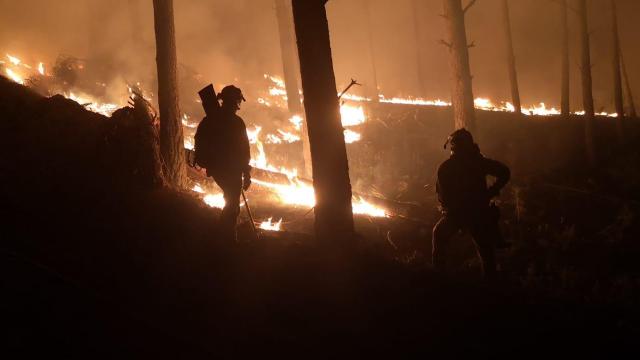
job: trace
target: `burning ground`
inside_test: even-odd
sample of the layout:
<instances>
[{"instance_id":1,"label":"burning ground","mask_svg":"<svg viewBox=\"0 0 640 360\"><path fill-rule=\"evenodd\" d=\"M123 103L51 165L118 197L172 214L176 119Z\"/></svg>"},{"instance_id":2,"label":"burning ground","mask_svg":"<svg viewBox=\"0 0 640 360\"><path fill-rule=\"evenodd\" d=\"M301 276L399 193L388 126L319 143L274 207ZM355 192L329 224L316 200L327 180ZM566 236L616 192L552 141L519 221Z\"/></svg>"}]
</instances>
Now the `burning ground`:
<instances>
[{"instance_id":1,"label":"burning ground","mask_svg":"<svg viewBox=\"0 0 640 360\"><path fill-rule=\"evenodd\" d=\"M446 280L429 272L430 229L437 215L431 188L420 205L402 203L403 196L419 198L410 178L387 208L392 217L359 216L357 226L363 238L356 254L325 253L308 234L312 219L303 216L311 204L296 208L265 186L252 191L258 216L274 228L282 217L283 233L266 232L260 241L234 246L215 241L217 209L205 204L196 191L181 193L165 190L157 180L155 156L138 140L153 137L132 111L116 112L111 118L87 111L84 107L59 95L46 99L13 82L0 78L0 111L2 140L1 192L6 211L3 220L3 280L10 348L36 354L32 341L55 353L86 354L101 349L102 354L153 356L206 356L264 351L326 351L345 346L358 353L398 351L386 344L405 344L405 349L438 354L493 354L524 349L534 353L541 343L575 353L614 353L629 349L636 337L638 286L637 205L632 194L637 194L637 174L623 164L637 160L637 148L611 149L611 166L591 175L575 171L547 176L549 167L561 164L577 170L580 149L574 150L579 120L560 123L538 117L519 132L510 127L508 113L483 112L481 134L491 133L496 141L480 140L491 155L510 147L515 176L514 185L502 197L505 219L502 225L516 247L501 260L506 281L503 292L483 288L473 279L478 270L469 241L459 241L455 249L459 276ZM398 118L409 125L396 128L398 138L406 138L428 113L435 149L447 128L434 125L448 116L446 108L427 109L396 105L371 116L371 123L386 129ZM352 148L353 170L363 172L358 163L377 155L380 166L388 166L396 153L384 143L399 144L385 132L377 136L376 126L362 129L363 138L378 142L381 152L374 154ZM291 180L285 174L264 171L264 182L272 184ZM440 160L423 155L436 152L429 147L413 158L428 167ZM600 120L602 142L614 133L606 119ZM551 162L538 161L542 151L555 151L558 156ZM392 166L394 173L404 172L413 165L408 161ZM250 239L251 231L245 224L240 237ZM199 183L203 190L213 192L204 181ZM552 129L555 136L540 142ZM286 223L302 216L299 224Z\"/></svg>"}]
</instances>

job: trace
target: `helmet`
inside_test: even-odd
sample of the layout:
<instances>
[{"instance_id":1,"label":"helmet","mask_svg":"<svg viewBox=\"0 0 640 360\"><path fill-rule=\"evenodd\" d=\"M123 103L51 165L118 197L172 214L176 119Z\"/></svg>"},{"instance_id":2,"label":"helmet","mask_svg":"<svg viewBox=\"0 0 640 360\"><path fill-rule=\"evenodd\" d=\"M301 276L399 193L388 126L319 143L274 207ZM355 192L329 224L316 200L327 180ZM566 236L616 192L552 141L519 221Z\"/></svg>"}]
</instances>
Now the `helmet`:
<instances>
[{"instance_id":1,"label":"helmet","mask_svg":"<svg viewBox=\"0 0 640 360\"><path fill-rule=\"evenodd\" d=\"M464 128L462 128L455 131L448 137L447 141L444 146L446 150L447 145L451 143L451 148L454 152L460 149L470 148L474 146L474 141L472 135L469 131Z\"/></svg>"},{"instance_id":2,"label":"helmet","mask_svg":"<svg viewBox=\"0 0 640 360\"><path fill-rule=\"evenodd\" d=\"M221 90L221 91L217 96L217 98L223 101L246 101L246 100L243 95L241 89L233 85L229 85L225 87Z\"/></svg>"}]
</instances>

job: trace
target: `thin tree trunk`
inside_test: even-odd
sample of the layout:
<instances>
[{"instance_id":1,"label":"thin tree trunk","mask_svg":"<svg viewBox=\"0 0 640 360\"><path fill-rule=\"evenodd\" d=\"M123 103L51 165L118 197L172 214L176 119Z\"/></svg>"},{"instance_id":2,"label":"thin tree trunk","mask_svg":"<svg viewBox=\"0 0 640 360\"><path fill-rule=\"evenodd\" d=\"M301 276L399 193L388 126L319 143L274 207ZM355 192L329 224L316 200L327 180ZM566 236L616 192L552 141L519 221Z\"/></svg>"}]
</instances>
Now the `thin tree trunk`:
<instances>
[{"instance_id":1,"label":"thin tree trunk","mask_svg":"<svg viewBox=\"0 0 640 360\"><path fill-rule=\"evenodd\" d=\"M419 97L425 98L427 97L426 90L426 76L424 66L424 61L422 56L422 52L421 29L420 24L422 20L420 17L421 0L413 0L412 3L413 16L414 24L415 40L416 62L418 77Z\"/></svg>"},{"instance_id":2,"label":"thin tree trunk","mask_svg":"<svg viewBox=\"0 0 640 360\"><path fill-rule=\"evenodd\" d=\"M314 188L316 197L315 218L315 229L318 239L324 241L353 239L354 227L351 200L352 195L346 149L341 121L330 43L329 30L325 7L326 0L293 0L293 11L300 63L304 102L311 149Z\"/></svg>"},{"instance_id":3,"label":"thin tree trunk","mask_svg":"<svg viewBox=\"0 0 640 360\"><path fill-rule=\"evenodd\" d=\"M615 0L610 0L611 20L612 64L614 98L616 111L618 115L616 122L616 127L620 143L624 142L624 130L623 126L624 118L624 107L622 83L620 52L620 45L618 29L617 9Z\"/></svg>"},{"instance_id":4,"label":"thin tree trunk","mask_svg":"<svg viewBox=\"0 0 640 360\"><path fill-rule=\"evenodd\" d=\"M635 103L628 75L626 65L623 54L620 48L620 54L621 64L625 81L625 85L627 93L627 97L629 102L629 116L632 118L637 118L637 114L636 110Z\"/></svg>"},{"instance_id":5,"label":"thin tree trunk","mask_svg":"<svg viewBox=\"0 0 640 360\"><path fill-rule=\"evenodd\" d=\"M291 115L295 115L304 116L304 111L301 100L298 84L298 78L299 66L297 56L297 51L295 41L295 33L293 27L291 0L276 0L276 13L279 29L279 33L283 67L284 78L287 95L288 108ZM303 121L302 127L303 167L304 176L311 177L312 173L311 156L308 135L308 131L306 121Z\"/></svg>"},{"instance_id":6,"label":"thin tree trunk","mask_svg":"<svg viewBox=\"0 0 640 360\"><path fill-rule=\"evenodd\" d=\"M569 37L568 14L568 7L567 0L562 0L561 5L562 39L562 47L561 54L562 58L561 79L562 84L561 87L561 112L564 117L568 117L571 113L570 106L570 70L569 47Z\"/></svg>"},{"instance_id":7,"label":"thin tree trunk","mask_svg":"<svg viewBox=\"0 0 640 360\"><path fill-rule=\"evenodd\" d=\"M513 41L510 18L508 0L502 0L503 23L503 27L506 43L506 55L511 91L513 105L515 109L516 114L522 114L522 109L517 76L515 53L514 52Z\"/></svg>"},{"instance_id":8,"label":"thin tree trunk","mask_svg":"<svg viewBox=\"0 0 640 360\"><path fill-rule=\"evenodd\" d=\"M369 3L370 0L363 0L364 2L366 22L368 39L369 51L370 58L371 64L371 85L369 86L368 95L371 98L373 102L379 102L379 87L377 75L377 69L375 53L375 49L373 35L373 30L371 18L372 18L371 9Z\"/></svg>"},{"instance_id":9,"label":"thin tree trunk","mask_svg":"<svg viewBox=\"0 0 640 360\"><path fill-rule=\"evenodd\" d=\"M443 0L444 6L444 15L447 20L447 28L449 37L447 46L449 47L450 55L450 63L452 79L452 98L454 121L454 125L456 129L465 128L473 133L476 130L474 100L472 86L472 79L469 60L469 56L465 24L465 13L462 7L461 0Z\"/></svg>"},{"instance_id":10,"label":"thin tree trunk","mask_svg":"<svg viewBox=\"0 0 640 360\"><path fill-rule=\"evenodd\" d=\"M180 115L177 76L177 62L173 6L173 0L153 0L156 42L158 82L158 97L160 117L160 147L165 167L165 174L171 186L180 187L184 186L186 182L186 167L183 132Z\"/></svg>"},{"instance_id":11,"label":"thin tree trunk","mask_svg":"<svg viewBox=\"0 0 640 360\"><path fill-rule=\"evenodd\" d=\"M593 132L595 117L594 103L592 91L592 82L590 50L590 39L588 23L587 3L586 0L578 0L578 13L580 17L580 32L581 54L581 69L582 81L583 103L585 114L585 143L587 159L592 166L596 164L596 152Z\"/></svg>"},{"instance_id":12,"label":"thin tree trunk","mask_svg":"<svg viewBox=\"0 0 640 360\"><path fill-rule=\"evenodd\" d=\"M298 70L298 64L296 56L295 42L291 9L290 0L276 0L276 14L278 23L280 44L281 50L284 78L287 95L288 107L290 114L302 115L302 108L298 85L298 78L296 74Z\"/></svg>"}]
</instances>

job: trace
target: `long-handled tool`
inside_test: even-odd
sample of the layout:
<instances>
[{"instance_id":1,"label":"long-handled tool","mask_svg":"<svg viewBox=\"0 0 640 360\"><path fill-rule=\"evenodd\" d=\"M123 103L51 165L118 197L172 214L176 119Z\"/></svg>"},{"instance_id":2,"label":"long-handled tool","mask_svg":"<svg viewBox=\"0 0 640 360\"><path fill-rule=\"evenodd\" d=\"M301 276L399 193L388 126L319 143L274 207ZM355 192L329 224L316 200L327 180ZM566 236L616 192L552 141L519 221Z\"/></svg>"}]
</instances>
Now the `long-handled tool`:
<instances>
[{"instance_id":1,"label":"long-handled tool","mask_svg":"<svg viewBox=\"0 0 640 360\"><path fill-rule=\"evenodd\" d=\"M258 240L258 233L257 229L255 225L254 219L251 211L245 194L244 189L242 189L241 192L245 206L247 210L248 215L250 219L251 224L255 235L256 236L256 240Z\"/></svg>"}]
</instances>

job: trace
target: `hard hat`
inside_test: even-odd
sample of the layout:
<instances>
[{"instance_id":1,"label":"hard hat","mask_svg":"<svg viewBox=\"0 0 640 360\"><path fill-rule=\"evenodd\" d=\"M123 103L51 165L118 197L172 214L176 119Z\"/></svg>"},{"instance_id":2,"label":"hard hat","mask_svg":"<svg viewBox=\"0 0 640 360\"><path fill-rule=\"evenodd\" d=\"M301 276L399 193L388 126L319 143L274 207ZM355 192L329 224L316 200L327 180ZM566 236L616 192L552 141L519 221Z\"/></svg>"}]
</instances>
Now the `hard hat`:
<instances>
[{"instance_id":1,"label":"hard hat","mask_svg":"<svg viewBox=\"0 0 640 360\"><path fill-rule=\"evenodd\" d=\"M246 100L243 95L241 89L233 85L229 85L225 87L224 87L218 95L218 99L225 101L229 100L230 101L246 101Z\"/></svg>"}]
</instances>

